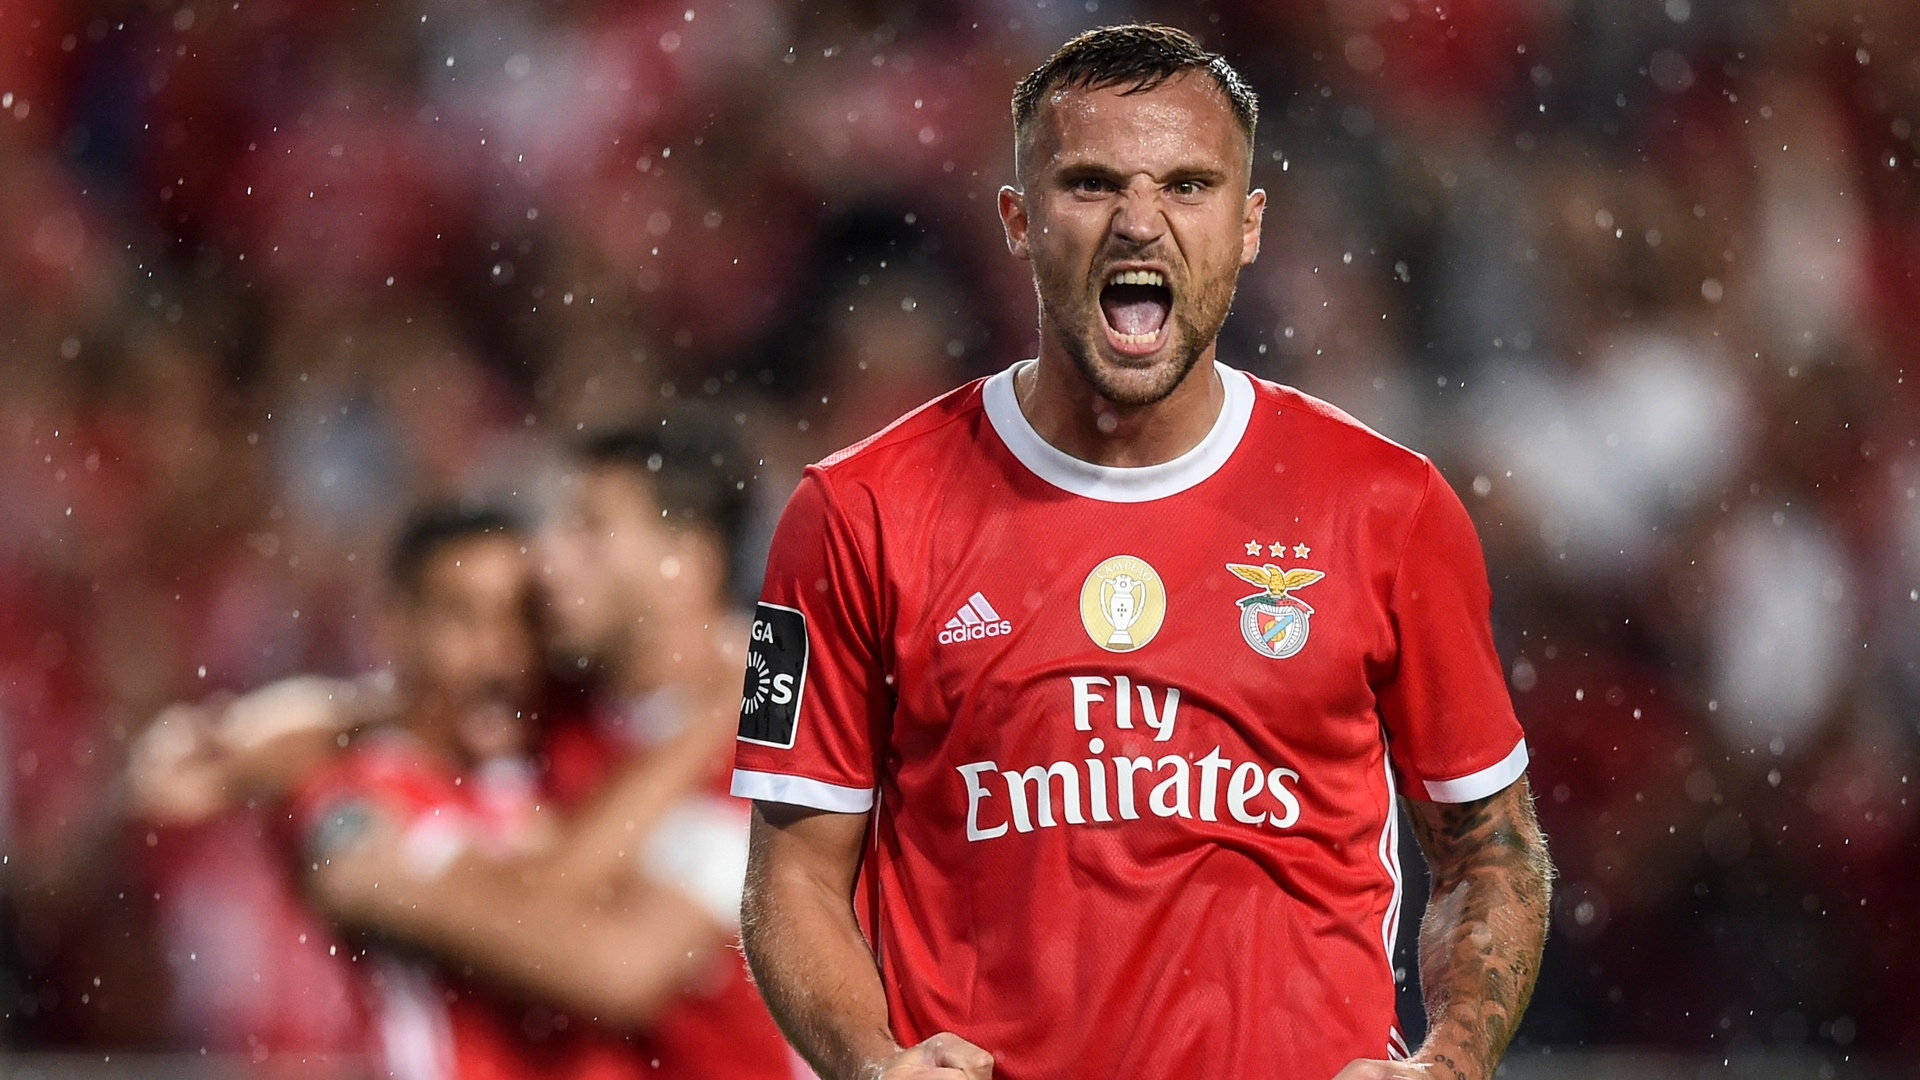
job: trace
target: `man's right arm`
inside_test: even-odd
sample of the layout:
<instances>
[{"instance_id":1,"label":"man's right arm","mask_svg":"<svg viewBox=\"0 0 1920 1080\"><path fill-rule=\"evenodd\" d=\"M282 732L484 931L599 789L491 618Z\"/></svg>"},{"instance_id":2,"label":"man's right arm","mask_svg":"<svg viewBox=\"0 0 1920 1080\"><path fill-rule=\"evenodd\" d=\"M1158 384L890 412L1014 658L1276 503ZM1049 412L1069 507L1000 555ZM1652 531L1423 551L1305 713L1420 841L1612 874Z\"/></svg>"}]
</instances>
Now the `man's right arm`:
<instances>
[{"instance_id":1,"label":"man's right arm","mask_svg":"<svg viewBox=\"0 0 1920 1080\"><path fill-rule=\"evenodd\" d=\"M631 873L649 836L676 805L707 782L732 742L739 697L734 696L723 713L706 708L690 718L688 726L660 747L640 756L604 788L605 792L576 816L553 852L544 858L546 873L559 880L591 888L612 874Z\"/></svg>"},{"instance_id":2,"label":"man's right arm","mask_svg":"<svg viewBox=\"0 0 1920 1080\"><path fill-rule=\"evenodd\" d=\"M312 767L338 753L350 729L390 718L397 703L391 680L376 676L348 679L306 675L283 679L234 698L220 694L200 703L178 703L161 711L130 747L127 774L130 813L145 820L182 825L201 823L228 811L248 797L274 801L286 795Z\"/></svg>"},{"instance_id":3,"label":"man's right arm","mask_svg":"<svg viewBox=\"0 0 1920 1080\"><path fill-rule=\"evenodd\" d=\"M365 788L341 787L306 824L305 879L309 896L329 918L417 946L448 966L501 983L524 995L615 1028L650 1028L727 944L730 919L678 888L646 880L634 873L585 889L582 882L554 881L539 857L497 858L467 848L467 837L434 832L440 811L428 807L401 821Z\"/></svg>"},{"instance_id":4,"label":"man's right arm","mask_svg":"<svg viewBox=\"0 0 1920 1080\"><path fill-rule=\"evenodd\" d=\"M742 913L742 940L753 974L774 1018L791 1042L825 1080L986 1080L992 1075L992 1055L956 1036L944 1032L902 1051L889 1027L885 995L876 963L853 913L853 888L868 827L868 813L834 813L756 800L752 820L749 863Z\"/></svg>"}]
</instances>

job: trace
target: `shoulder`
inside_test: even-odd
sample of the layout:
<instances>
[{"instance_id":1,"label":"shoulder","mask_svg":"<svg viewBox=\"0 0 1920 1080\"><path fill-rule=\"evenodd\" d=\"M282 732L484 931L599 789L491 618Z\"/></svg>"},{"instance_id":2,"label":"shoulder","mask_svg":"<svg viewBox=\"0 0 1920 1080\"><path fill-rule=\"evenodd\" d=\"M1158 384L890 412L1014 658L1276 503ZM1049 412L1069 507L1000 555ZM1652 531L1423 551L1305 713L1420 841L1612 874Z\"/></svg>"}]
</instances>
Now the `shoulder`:
<instances>
[{"instance_id":1,"label":"shoulder","mask_svg":"<svg viewBox=\"0 0 1920 1080\"><path fill-rule=\"evenodd\" d=\"M807 467L796 499L802 504L814 500L839 511L865 518L876 517L882 504L901 502L918 505L914 494L929 492L956 467L979 459L979 439L984 417L981 392L986 379L974 380L907 413L878 432Z\"/></svg>"},{"instance_id":2,"label":"shoulder","mask_svg":"<svg viewBox=\"0 0 1920 1080\"><path fill-rule=\"evenodd\" d=\"M774 557L816 549L821 538L829 538L829 546L851 540L863 549L870 549L883 529L883 520L900 515L913 521L932 495L946 487L955 468L980 459L979 438L984 416L981 391L986 379L972 381L911 411L874 434L807 467L787 503L774 537Z\"/></svg>"},{"instance_id":3,"label":"shoulder","mask_svg":"<svg viewBox=\"0 0 1920 1080\"><path fill-rule=\"evenodd\" d=\"M338 803L365 800L409 806L431 803L443 798L453 786L451 776L435 768L420 745L405 731L392 728L377 728L356 738L351 748L320 765L302 779L295 794L296 815L322 813Z\"/></svg>"},{"instance_id":4,"label":"shoulder","mask_svg":"<svg viewBox=\"0 0 1920 1080\"><path fill-rule=\"evenodd\" d=\"M1265 415L1267 437L1293 450L1290 456L1311 467L1333 466L1348 483L1367 485L1371 494L1394 492L1409 496L1417 505L1437 473L1428 457L1377 432L1336 406L1292 387L1249 375L1256 392L1256 413Z\"/></svg>"},{"instance_id":5,"label":"shoulder","mask_svg":"<svg viewBox=\"0 0 1920 1080\"><path fill-rule=\"evenodd\" d=\"M982 412L984 378L971 381L908 412L871 436L827 456L810 469L839 480L886 474L890 470L942 459L957 447L971 444L975 438L976 422Z\"/></svg>"}]
</instances>

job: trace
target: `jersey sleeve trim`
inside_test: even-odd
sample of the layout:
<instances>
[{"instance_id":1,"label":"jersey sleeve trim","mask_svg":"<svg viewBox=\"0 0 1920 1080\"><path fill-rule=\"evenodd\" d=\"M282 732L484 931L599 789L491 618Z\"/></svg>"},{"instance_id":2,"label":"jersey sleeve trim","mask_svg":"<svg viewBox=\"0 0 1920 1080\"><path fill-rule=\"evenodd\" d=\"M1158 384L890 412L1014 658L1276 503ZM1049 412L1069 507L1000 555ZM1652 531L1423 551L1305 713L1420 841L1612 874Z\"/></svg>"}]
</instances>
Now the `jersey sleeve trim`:
<instances>
[{"instance_id":1,"label":"jersey sleeve trim","mask_svg":"<svg viewBox=\"0 0 1920 1080\"><path fill-rule=\"evenodd\" d=\"M1424 786L1430 801L1446 803L1464 803L1486 798L1503 790L1514 782L1524 773L1530 759L1523 737L1508 755L1498 763L1464 776L1442 781L1424 781Z\"/></svg>"},{"instance_id":2,"label":"jersey sleeve trim","mask_svg":"<svg viewBox=\"0 0 1920 1080\"><path fill-rule=\"evenodd\" d=\"M873 789L846 787L797 776L735 768L732 775L731 794L737 797L769 802L800 806L836 813L861 813L871 810L874 800Z\"/></svg>"}]
</instances>

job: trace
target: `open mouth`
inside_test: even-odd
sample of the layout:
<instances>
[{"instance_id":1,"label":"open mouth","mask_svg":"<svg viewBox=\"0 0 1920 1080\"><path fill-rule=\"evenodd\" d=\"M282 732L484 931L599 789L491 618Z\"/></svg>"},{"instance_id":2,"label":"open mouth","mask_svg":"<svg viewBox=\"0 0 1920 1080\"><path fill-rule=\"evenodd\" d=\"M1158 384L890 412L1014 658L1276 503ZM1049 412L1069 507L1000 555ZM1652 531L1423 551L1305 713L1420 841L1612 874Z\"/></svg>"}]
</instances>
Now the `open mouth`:
<instances>
[{"instance_id":1,"label":"open mouth","mask_svg":"<svg viewBox=\"0 0 1920 1080\"><path fill-rule=\"evenodd\" d=\"M1136 355L1150 353L1162 343L1169 320L1173 296L1160 272L1153 270L1126 270L1111 273L1101 291L1099 301L1110 340L1119 351Z\"/></svg>"}]
</instances>

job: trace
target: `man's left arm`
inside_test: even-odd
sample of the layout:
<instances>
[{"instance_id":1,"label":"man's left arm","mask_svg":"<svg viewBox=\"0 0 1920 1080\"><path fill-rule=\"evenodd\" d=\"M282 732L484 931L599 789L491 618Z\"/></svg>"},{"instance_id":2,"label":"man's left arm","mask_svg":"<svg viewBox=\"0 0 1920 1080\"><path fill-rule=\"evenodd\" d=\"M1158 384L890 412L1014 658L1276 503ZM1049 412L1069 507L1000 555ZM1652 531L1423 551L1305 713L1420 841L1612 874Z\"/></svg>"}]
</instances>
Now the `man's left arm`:
<instances>
[{"instance_id":1,"label":"man's left arm","mask_svg":"<svg viewBox=\"0 0 1920 1080\"><path fill-rule=\"evenodd\" d=\"M1391 674L1377 685L1379 711L1397 784L1432 873L1432 889L1420 936L1420 966L1430 1033L1410 1062L1356 1061L1340 1072L1339 1079L1423 1078L1427 1080L1488 1080L1517 1026L1535 982L1547 930L1551 867L1525 775L1528 751L1508 696L1504 669L1490 629L1491 591L1474 525L1459 497L1429 461L1424 486L1400 551L1388 607L1399 645Z\"/></svg>"},{"instance_id":2,"label":"man's left arm","mask_svg":"<svg viewBox=\"0 0 1920 1080\"><path fill-rule=\"evenodd\" d=\"M497 861L468 851L442 867L418 867L399 828L376 815L361 834L324 851L310 852L309 892L327 915L348 925L407 941L455 967L464 967L546 1003L586 1015L614 1028L647 1028L724 946L730 931L690 895L633 877L620 889L587 890L552 881L540 859Z\"/></svg>"},{"instance_id":3,"label":"man's left arm","mask_svg":"<svg viewBox=\"0 0 1920 1080\"><path fill-rule=\"evenodd\" d=\"M1432 874L1432 888L1419 936L1419 967L1429 1029L1420 1050L1408 1061L1356 1060L1340 1071L1335 1080L1490 1080L1521 1018L1535 985L1549 921L1550 885L1554 872L1534 808L1526 775L1490 797L1463 803L1404 800Z\"/></svg>"},{"instance_id":4,"label":"man's left arm","mask_svg":"<svg viewBox=\"0 0 1920 1080\"><path fill-rule=\"evenodd\" d=\"M1432 871L1432 890L1419 936L1419 965L1430 1031L1413 1061L1430 1064L1427 1074L1437 1080L1489 1080L1517 1027L1536 982L1548 926L1552 866L1525 775L1490 797L1462 804L1406 800L1416 836Z\"/></svg>"},{"instance_id":5,"label":"man's left arm","mask_svg":"<svg viewBox=\"0 0 1920 1080\"><path fill-rule=\"evenodd\" d=\"M734 692L725 708L704 708L691 716L687 727L658 748L636 758L590 804L578 813L556 841L555 849L543 857L547 878L589 890L601 887L610 878L632 875L649 837L669 811L719 773L722 762L730 763L737 724L738 694Z\"/></svg>"}]
</instances>

